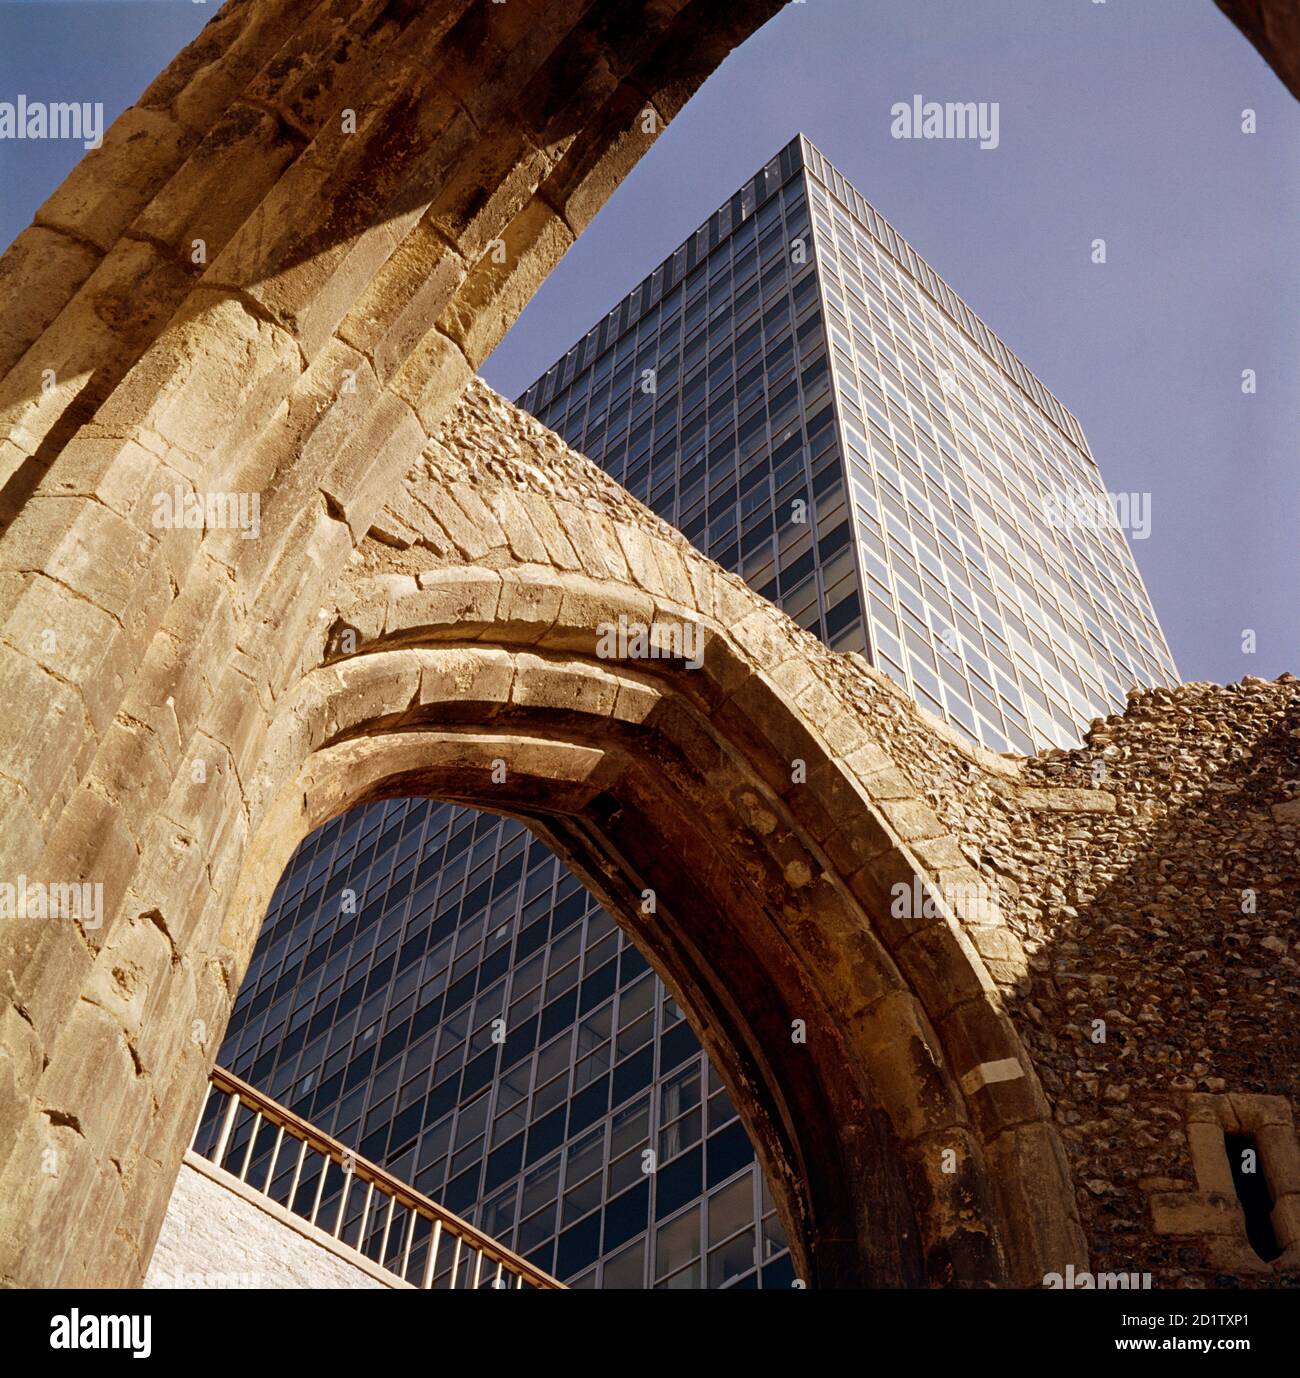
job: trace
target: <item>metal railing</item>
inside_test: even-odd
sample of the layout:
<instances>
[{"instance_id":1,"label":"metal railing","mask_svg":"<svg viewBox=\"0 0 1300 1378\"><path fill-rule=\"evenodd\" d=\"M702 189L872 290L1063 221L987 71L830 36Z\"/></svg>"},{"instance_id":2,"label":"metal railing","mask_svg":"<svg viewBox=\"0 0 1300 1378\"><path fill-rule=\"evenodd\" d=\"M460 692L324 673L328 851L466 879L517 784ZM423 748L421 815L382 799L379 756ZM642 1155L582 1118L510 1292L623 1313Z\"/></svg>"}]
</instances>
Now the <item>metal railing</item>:
<instances>
[{"instance_id":1,"label":"metal railing","mask_svg":"<svg viewBox=\"0 0 1300 1378\"><path fill-rule=\"evenodd\" d=\"M460 1290L484 1288L563 1289L563 1284L377 1165L365 1159L230 1072L215 1066L190 1150L412 1286L423 1289Z\"/></svg>"}]
</instances>

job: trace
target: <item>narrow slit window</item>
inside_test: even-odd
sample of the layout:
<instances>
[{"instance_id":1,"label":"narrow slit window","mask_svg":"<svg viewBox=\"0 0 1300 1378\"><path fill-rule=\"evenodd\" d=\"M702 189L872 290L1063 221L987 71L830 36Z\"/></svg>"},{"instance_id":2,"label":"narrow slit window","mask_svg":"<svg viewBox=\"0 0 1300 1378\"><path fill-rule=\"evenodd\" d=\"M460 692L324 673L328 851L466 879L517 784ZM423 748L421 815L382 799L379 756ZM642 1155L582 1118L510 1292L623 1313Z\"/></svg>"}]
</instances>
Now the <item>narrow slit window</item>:
<instances>
[{"instance_id":1,"label":"narrow slit window","mask_svg":"<svg viewBox=\"0 0 1300 1378\"><path fill-rule=\"evenodd\" d=\"M1273 1202L1260 1164L1258 1147L1253 1137L1245 1134L1225 1133L1225 1145L1235 1188L1243 1213L1248 1241L1261 1260L1271 1263L1282 1251L1275 1234L1271 1217Z\"/></svg>"}]
</instances>

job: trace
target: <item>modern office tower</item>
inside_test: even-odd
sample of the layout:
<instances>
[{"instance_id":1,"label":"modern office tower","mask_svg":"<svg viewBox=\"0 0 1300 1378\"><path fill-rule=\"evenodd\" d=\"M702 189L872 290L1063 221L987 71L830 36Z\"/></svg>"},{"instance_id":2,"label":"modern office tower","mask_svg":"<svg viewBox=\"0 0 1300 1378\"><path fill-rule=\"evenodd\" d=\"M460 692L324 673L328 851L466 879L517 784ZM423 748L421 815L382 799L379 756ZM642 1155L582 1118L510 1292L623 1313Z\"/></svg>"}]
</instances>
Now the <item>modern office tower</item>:
<instances>
[{"instance_id":1,"label":"modern office tower","mask_svg":"<svg viewBox=\"0 0 1300 1378\"><path fill-rule=\"evenodd\" d=\"M677 1006L612 920L544 846L513 821L461 807L403 799L356 808L317 831L301 844L275 893L218 1062L572 1285L611 1287L790 1286L793 1276L784 1237L736 1111ZM505 1019L505 1042L493 1042L494 1021ZM645 1172L647 1149L658 1155L656 1171Z\"/></svg>"},{"instance_id":2,"label":"modern office tower","mask_svg":"<svg viewBox=\"0 0 1300 1378\"><path fill-rule=\"evenodd\" d=\"M1077 422L805 139L795 139L524 394L522 404L832 647L860 651L968 737L1000 751L1074 743L1087 720L1121 705L1128 686L1176 680L1175 669L1120 529L1087 519L1106 493ZM781 1231L735 1110L671 999L605 912L520 825L459 807L404 800L355 809L304 841L277 889L219 1060L324 1128L575 1286L789 1286L793 1275Z\"/></svg>"},{"instance_id":3,"label":"modern office tower","mask_svg":"<svg viewBox=\"0 0 1300 1378\"><path fill-rule=\"evenodd\" d=\"M522 396L522 405L678 527L698 546L837 648L859 651L962 733L1000 752L1075 745L1090 718L1123 708L1128 687L1177 682L1177 672L1119 524L1099 518L1111 505L1079 423L802 135L738 192Z\"/></svg>"}]
</instances>

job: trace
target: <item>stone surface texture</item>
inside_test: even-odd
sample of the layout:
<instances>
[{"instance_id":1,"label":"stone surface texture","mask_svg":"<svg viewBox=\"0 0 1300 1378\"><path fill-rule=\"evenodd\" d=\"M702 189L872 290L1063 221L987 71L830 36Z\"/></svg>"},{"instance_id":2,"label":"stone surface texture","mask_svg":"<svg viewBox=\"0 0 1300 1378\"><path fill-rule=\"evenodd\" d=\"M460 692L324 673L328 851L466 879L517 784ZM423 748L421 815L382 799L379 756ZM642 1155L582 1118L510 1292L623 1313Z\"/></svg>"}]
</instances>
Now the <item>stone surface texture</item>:
<instances>
[{"instance_id":1,"label":"stone surface texture","mask_svg":"<svg viewBox=\"0 0 1300 1378\"><path fill-rule=\"evenodd\" d=\"M420 792L519 816L554 845L627 927L679 997L748 1123L809 1286L1030 1284L1095 1260L1198 1286L1223 1273L1199 1212L1164 1209L1187 1182L1191 1094L1294 1096L1297 682L1146 691L1075 751L1016 761L970 750L858 658L829 652L473 374L532 291L662 125L776 0L233 1L120 120L0 261L0 693L0 881L102 886L95 918L0 918L0 1283L129 1286L144 1278L222 1034L275 882L302 836L353 803ZM160 495L257 495L258 531L158 523ZM654 654L623 661L602 654L602 627L647 626ZM701 639L698 669L671 655L685 628ZM1239 1280L1285 1278L1287 1260Z\"/></svg>"},{"instance_id":2,"label":"stone surface texture","mask_svg":"<svg viewBox=\"0 0 1300 1378\"><path fill-rule=\"evenodd\" d=\"M144 1282L145 1289L379 1289L402 1286L396 1277L384 1282L378 1270L348 1258L355 1253L299 1219L290 1224L285 1213L246 1188L240 1189L235 1178L224 1182L218 1170L201 1168L188 1161L182 1165Z\"/></svg>"},{"instance_id":3,"label":"stone surface texture","mask_svg":"<svg viewBox=\"0 0 1300 1378\"><path fill-rule=\"evenodd\" d=\"M1241 30L1287 86L1300 99L1300 4L1295 0L1215 0L1219 7Z\"/></svg>"}]
</instances>

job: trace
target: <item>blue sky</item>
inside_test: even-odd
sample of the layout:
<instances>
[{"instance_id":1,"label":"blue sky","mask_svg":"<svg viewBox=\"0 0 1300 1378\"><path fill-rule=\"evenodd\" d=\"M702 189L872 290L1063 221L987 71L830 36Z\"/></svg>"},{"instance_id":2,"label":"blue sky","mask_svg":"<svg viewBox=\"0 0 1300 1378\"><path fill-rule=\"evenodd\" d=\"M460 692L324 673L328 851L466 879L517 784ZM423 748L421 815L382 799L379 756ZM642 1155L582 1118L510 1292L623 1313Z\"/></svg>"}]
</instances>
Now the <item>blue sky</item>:
<instances>
[{"instance_id":1,"label":"blue sky","mask_svg":"<svg viewBox=\"0 0 1300 1378\"><path fill-rule=\"evenodd\" d=\"M1151 536L1133 549L1184 677L1223 681L1300 669L1300 252L1300 106L1209 0L813 0L790 6L727 60L657 142L544 285L482 371L490 384L514 396L801 128L1081 419L1110 490L1151 493ZM0 99L101 100L111 121L216 9L186 0L13 0L0 4ZM0 243L8 243L81 154L74 144L0 142ZM913 98L998 102L999 146L890 138L890 105ZM1107 263L1091 263L1091 242L1106 239ZM1256 370L1257 392L1241 393L1242 370ZM1244 108L1256 111L1257 133L1241 132ZM1243 631L1255 630L1258 652L1242 654Z\"/></svg>"}]
</instances>

